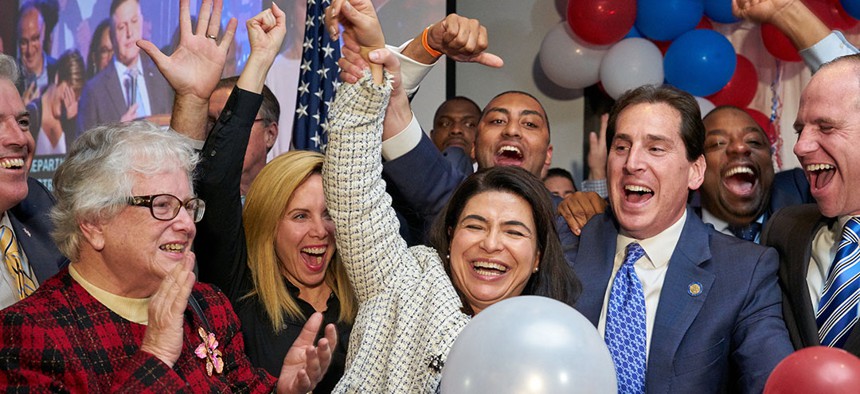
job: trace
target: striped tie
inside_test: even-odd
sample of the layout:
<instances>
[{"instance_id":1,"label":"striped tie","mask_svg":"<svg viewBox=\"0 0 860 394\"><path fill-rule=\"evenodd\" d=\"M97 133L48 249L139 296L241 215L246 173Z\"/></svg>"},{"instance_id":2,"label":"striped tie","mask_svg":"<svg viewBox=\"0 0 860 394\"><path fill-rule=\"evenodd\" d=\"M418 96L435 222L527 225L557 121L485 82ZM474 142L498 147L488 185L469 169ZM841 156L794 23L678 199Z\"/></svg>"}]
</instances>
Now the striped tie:
<instances>
[{"instance_id":1,"label":"striped tie","mask_svg":"<svg viewBox=\"0 0 860 394\"><path fill-rule=\"evenodd\" d=\"M19 299L23 299L33 293L37 286L29 272L24 270L22 261L23 257L18 248L17 242L11 229L4 225L0 225L0 246L2 249L5 264L12 278L15 282L17 288L15 289Z\"/></svg>"},{"instance_id":2,"label":"striped tie","mask_svg":"<svg viewBox=\"0 0 860 394\"><path fill-rule=\"evenodd\" d=\"M860 247L858 247L858 234L860 234L860 217L853 217L844 226L841 240L827 279L819 305L816 321L819 327L819 337L822 345L833 347L842 347L858 318L857 306L860 299L860 259Z\"/></svg>"},{"instance_id":3,"label":"striped tie","mask_svg":"<svg viewBox=\"0 0 860 394\"><path fill-rule=\"evenodd\" d=\"M609 298L606 316L605 339L614 362L618 380L618 392L623 394L634 393L644 393L645 389L646 355L646 314L643 289L634 268L634 264L645 254L644 249L636 242L628 244L625 260L614 278Z\"/></svg>"}]
</instances>

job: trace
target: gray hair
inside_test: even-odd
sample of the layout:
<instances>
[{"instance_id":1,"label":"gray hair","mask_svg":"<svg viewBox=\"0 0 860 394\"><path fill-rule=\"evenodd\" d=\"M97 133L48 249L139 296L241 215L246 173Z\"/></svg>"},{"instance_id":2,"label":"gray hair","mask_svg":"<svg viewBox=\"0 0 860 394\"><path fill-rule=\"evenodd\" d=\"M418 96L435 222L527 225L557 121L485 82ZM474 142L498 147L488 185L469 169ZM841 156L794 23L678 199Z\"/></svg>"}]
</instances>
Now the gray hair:
<instances>
[{"instance_id":1,"label":"gray hair","mask_svg":"<svg viewBox=\"0 0 860 394\"><path fill-rule=\"evenodd\" d=\"M16 88L21 92L23 88L23 85L20 72L17 64L14 58L8 55L0 53L0 79L5 79L11 81Z\"/></svg>"},{"instance_id":2,"label":"gray hair","mask_svg":"<svg viewBox=\"0 0 860 394\"><path fill-rule=\"evenodd\" d=\"M184 170L188 177L189 186L193 192L193 172L200 158L188 138L173 131L161 129L148 122L132 122L100 126L88 131L75 140L68 157L58 168L54 175L53 184L57 201L51 213L55 229L52 235L60 251L72 261L77 261L82 234L78 226L80 222L107 220L118 214L127 204L128 198L131 197L135 174L152 175L178 168Z\"/></svg>"}]
</instances>

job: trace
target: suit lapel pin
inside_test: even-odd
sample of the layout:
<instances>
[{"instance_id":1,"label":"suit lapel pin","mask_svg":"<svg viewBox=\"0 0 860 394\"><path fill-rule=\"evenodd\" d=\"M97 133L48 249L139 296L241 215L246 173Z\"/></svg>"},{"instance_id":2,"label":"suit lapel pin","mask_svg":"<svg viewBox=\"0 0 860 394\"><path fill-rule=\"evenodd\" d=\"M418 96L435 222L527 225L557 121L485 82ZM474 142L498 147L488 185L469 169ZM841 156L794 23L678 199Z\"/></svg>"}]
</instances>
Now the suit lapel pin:
<instances>
[{"instance_id":1,"label":"suit lapel pin","mask_svg":"<svg viewBox=\"0 0 860 394\"><path fill-rule=\"evenodd\" d=\"M694 297L699 296L702 292L703 289L701 283L697 282L693 282L688 285L688 294Z\"/></svg>"},{"instance_id":2,"label":"suit lapel pin","mask_svg":"<svg viewBox=\"0 0 860 394\"><path fill-rule=\"evenodd\" d=\"M31 232L30 234L29 230L25 227L21 229L24 231L24 232L28 237L32 237Z\"/></svg>"}]
</instances>

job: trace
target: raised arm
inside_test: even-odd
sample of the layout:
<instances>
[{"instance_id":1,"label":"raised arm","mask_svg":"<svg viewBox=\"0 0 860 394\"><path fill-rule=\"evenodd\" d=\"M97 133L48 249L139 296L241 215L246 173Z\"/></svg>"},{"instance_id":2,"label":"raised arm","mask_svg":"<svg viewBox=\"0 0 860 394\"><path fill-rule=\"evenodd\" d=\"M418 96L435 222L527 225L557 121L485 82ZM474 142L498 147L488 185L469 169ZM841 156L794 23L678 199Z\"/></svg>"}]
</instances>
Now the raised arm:
<instances>
[{"instance_id":1,"label":"raised arm","mask_svg":"<svg viewBox=\"0 0 860 394\"><path fill-rule=\"evenodd\" d=\"M179 45L169 57L164 54L152 43L144 40L138 41L138 46L150 56L167 81L175 91L174 106L171 122L172 128L196 140L204 140L206 136L206 123L209 97L217 84L225 63L228 49L233 40L237 23L235 18L231 18L219 42L221 7L222 0L215 1L207 0L202 1L196 28L193 33L188 0L181 0L180 5L180 38Z\"/></svg>"},{"instance_id":2,"label":"raised arm","mask_svg":"<svg viewBox=\"0 0 860 394\"><path fill-rule=\"evenodd\" d=\"M733 13L738 17L760 23L771 23L787 36L798 50L808 48L825 38L831 31L826 25L799 0L732 0Z\"/></svg>"},{"instance_id":3,"label":"raised arm","mask_svg":"<svg viewBox=\"0 0 860 394\"><path fill-rule=\"evenodd\" d=\"M383 65L388 70L387 79L378 85L368 73L355 84L344 83L340 88L330 114L329 139L323 170L323 183L328 210L334 220L339 253L347 269L359 302L365 302L396 283L394 276L412 271L400 268L409 257L405 243L397 231L398 223L381 177L380 152L380 137L384 113L392 90L402 90L396 77L399 71L397 59L385 48L365 52L365 61L370 64ZM374 12L369 0L351 0L347 2L335 1L332 6L342 6L332 16L349 19L350 23L343 23L345 44L362 47L384 43L380 25L376 22L363 25L355 21L376 21ZM356 42L354 37L360 37L364 41ZM360 16L356 12L367 13Z\"/></svg>"},{"instance_id":4,"label":"raised arm","mask_svg":"<svg viewBox=\"0 0 860 394\"><path fill-rule=\"evenodd\" d=\"M823 64L841 56L858 53L857 48L845 39L839 31L831 31L810 9L799 0L732 0L733 13L738 17L747 19L759 23L769 23L773 25L789 38L797 49L807 66L814 72Z\"/></svg>"}]
</instances>

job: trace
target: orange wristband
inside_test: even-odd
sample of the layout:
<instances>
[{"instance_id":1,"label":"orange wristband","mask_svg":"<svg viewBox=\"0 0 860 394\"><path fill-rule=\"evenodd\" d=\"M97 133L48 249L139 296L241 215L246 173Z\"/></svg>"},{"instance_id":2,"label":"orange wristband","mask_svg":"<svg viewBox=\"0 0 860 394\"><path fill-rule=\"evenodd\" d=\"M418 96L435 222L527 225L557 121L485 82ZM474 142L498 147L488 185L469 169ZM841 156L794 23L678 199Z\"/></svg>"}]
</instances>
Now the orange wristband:
<instances>
[{"instance_id":1,"label":"orange wristband","mask_svg":"<svg viewBox=\"0 0 860 394\"><path fill-rule=\"evenodd\" d=\"M436 50L435 50L429 46L427 37L429 30L433 25L432 24L426 28L422 33L421 38L422 45L425 50L433 57L438 58L444 54Z\"/></svg>"}]
</instances>

